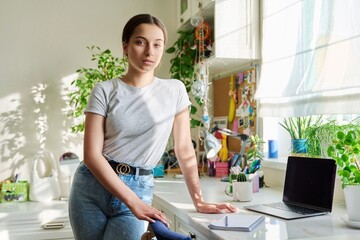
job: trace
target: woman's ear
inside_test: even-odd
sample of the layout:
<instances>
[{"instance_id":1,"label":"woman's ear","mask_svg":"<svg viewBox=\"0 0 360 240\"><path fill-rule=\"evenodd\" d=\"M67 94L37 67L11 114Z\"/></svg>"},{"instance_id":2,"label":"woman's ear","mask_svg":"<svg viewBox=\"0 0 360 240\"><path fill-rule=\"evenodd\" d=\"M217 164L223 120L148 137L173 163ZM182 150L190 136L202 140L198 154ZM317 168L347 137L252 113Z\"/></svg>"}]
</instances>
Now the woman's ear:
<instances>
[{"instance_id":1,"label":"woman's ear","mask_svg":"<svg viewBox=\"0 0 360 240\"><path fill-rule=\"evenodd\" d=\"M124 42L122 43L123 47L123 51L124 55L128 56L126 55L128 55L127 51L127 47L128 47L127 43Z\"/></svg>"}]
</instances>

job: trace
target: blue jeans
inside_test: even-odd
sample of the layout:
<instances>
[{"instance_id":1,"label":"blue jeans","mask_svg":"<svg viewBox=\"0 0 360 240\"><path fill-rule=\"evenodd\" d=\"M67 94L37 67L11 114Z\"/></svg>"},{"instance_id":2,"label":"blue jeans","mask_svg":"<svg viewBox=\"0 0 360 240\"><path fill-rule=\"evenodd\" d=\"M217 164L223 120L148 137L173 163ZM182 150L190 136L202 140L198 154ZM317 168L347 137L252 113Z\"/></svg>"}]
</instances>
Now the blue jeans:
<instances>
[{"instance_id":1,"label":"blue jeans","mask_svg":"<svg viewBox=\"0 0 360 240\"><path fill-rule=\"evenodd\" d=\"M123 240L127 239L132 240L136 240L140 239L142 234L146 231L145 227L147 222L137 219L124 203L115 197L102 186L89 170L84 163L80 163L74 177L69 198L69 216L75 239L80 240L114 240L119 239ZM154 183L153 174L140 176L136 175L119 175L119 178L131 189L146 203L150 205L152 203Z\"/></svg>"}]
</instances>

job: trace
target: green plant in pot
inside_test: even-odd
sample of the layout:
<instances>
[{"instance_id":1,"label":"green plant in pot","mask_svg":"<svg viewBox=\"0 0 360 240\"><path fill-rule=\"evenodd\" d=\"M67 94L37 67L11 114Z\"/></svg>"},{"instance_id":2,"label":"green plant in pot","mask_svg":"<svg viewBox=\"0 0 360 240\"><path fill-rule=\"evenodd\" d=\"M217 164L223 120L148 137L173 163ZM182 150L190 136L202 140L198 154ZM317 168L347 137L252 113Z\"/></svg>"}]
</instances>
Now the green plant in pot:
<instances>
[{"instance_id":1,"label":"green plant in pot","mask_svg":"<svg viewBox=\"0 0 360 240\"><path fill-rule=\"evenodd\" d=\"M233 200L236 201L251 201L252 199L252 182L248 180L248 178L245 173L242 172L237 175L237 182L234 182L233 185Z\"/></svg>"},{"instance_id":2,"label":"green plant in pot","mask_svg":"<svg viewBox=\"0 0 360 240\"><path fill-rule=\"evenodd\" d=\"M312 117L314 116L303 116L301 117L292 117L284 118L282 123L279 123L289 134L291 138L292 144L291 152L297 154L306 154L307 152L307 147L306 143L307 143L308 132L307 132L309 127L312 126L317 126L321 124L322 120L322 116Z\"/></svg>"},{"instance_id":3,"label":"green plant in pot","mask_svg":"<svg viewBox=\"0 0 360 240\"><path fill-rule=\"evenodd\" d=\"M247 182L247 178L245 173L240 173L238 174L237 175L236 180L239 182Z\"/></svg>"},{"instance_id":4,"label":"green plant in pot","mask_svg":"<svg viewBox=\"0 0 360 240\"><path fill-rule=\"evenodd\" d=\"M340 124L336 119L329 118L325 121L319 125L314 125L310 126L307 130L307 145L308 155L312 157L327 157L327 150L328 146L333 145L334 141L337 137L337 133L340 131L346 131L355 129L360 130L359 118L349 122Z\"/></svg>"},{"instance_id":5,"label":"green plant in pot","mask_svg":"<svg viewBox=\"0 0 360 240\"><path fill-rule=\"evenodd\" d=\"M177 79L183 82L190 97L191 95L191 87L195 79L196 75L196 65L198 54L195 44L194 28L190 29L191 30L178 31L179 37L172 46L165 50L167 54L176 54L170 61L170 73L172 78ZM201 126L201 117L197 116L197 107L202 106L202 103L200 99L196 97L190 98L192 103L190 112L191 118L190 123L191 127Z\"/></svg>"},{"instance_id":6,"label":"green plant in pot","mask_svg":"<svg viewBox=\"0 0 360 240\"><path fill-rule=\"evenodd\" d=\"M258 160L262 161L264 157L263 148L263 144L265 143L262 138L261 138L256 134L250 136L251 146L247 153L247 161L253 161Z\"/></svg>"},{"instance_id":7,"label":"green plant in pot","mask_svg":"<svg viewBox=\"0 0 360 240\"><path fill-rule=\"evenodd\" d=\"M339 125L338 125L336 120L333 119L321 124L322 125L315 125L308 127L307 132L307 154L311 157L326 157L327 155L327 146L332 144L333 140L336 136L337 131L341 130L340 129Z\"/></svg>"},{"instance_id":8,"label":"green plant in pot","mask_svg":"<svg viewBox=\"0 0 360 240\"><path fill-rule=\"evenodd\" d=\"M332 145L328 146L327 153L329 157L333 158L336 162L338 168L336 173L340 176L344 193L345 201L349 220L352 221L360 222L360 204L359 206L360 198L360 166L359 162L360 152L360 131L357 126L357 128L348 128L344 130L338 131Z\"/></svg>"},{"instance_id":9,"label":"green plant in pot","mask_svg":"<svg viewBox=\"0 0 360 240\"><path fill-rule=\"evenodd\" d=\"M70 91L69 95L70 99L70 105L72 109L68 115L72 117L77 120L71 128L73 132L84 132L84 111L87 105L88 98L92 90L96 83L104 81L118 77L125 73L127 67L127 63L126 59L113 56L109 49L102 51L99 47L95 46L87 47L92 53L91 61L95 61L97 64L97 68L81 68L77 70L78 76L76 79L71 82L71 86L75 88Z\"/></svg>"}]
</instances>

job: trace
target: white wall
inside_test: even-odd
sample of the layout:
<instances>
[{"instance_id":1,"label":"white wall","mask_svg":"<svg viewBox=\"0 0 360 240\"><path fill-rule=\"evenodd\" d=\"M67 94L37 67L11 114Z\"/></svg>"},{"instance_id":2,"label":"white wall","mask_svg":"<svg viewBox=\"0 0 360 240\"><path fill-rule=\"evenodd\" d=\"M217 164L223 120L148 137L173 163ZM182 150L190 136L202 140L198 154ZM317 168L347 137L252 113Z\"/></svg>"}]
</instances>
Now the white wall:
<instances>
[{"instance_id":1,"label":"white wall","mask_svg":"<svg viewBox=\"0 0 360 240\"><path fill-rule=\"evenodd\" d=\"M79 67L93 67L94 65L90 60L91 56L86 46L96 45L104 50L108 48L117 56L122 57L121 40L122 28L127 20L134 15L140 13L150 13L162 19L168 29L169 35L168 47L173 43L176 37L176 0L26 0L0 0L0 153L0 181L19 171L22 179L28 178L30 161L43 146L53 152L56 158L60 157L63 152L72 151L82 158L82 134L75 135L70 133L71 120L66 117L67 104L66 99L66 90L69 85L69 78ZM169 61L172 57L165 53L162 63L157 75L161 77L169 77Z\"/></svg>"}]
</instances>

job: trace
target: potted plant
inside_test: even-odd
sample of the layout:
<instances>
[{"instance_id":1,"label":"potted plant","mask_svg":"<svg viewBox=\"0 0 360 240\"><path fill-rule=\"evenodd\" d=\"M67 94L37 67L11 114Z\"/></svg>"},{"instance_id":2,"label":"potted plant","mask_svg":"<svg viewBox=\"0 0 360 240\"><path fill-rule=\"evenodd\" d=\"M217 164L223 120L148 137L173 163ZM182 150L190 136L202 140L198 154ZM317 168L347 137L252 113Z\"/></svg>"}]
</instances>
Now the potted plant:
<instances>
[{"instance_id":1,"label":"potted plant","mask_svg":"<svg viewBox=\"0 0 360 240\"><path fill-rule=\"evenodd\" d=\"M335 139L334 137L333 142L327 149L327 153L329 157L333 158L336 162L338 168L336 173L340 176L344 192L345 202L347 210L348 216L348 221L353 221L360 222L360 204L359 206L360 198L360 166L359 162L360 152L360 125L356 125L353 127L348 127L343 130L338 131Z\"/></svg>"},{"instance_id":2,"label":"potted plant","mask_svg":"<svg viewBox=\"0 0 360 240\"><path fill-rule=\"evenodd\" d=\"M263 144L265 143L262 138L261 138L256 134L250 136L250 140L251 144L250 148L247 153L247 160L251 162L258 160L262 161L264 157L263 148Z\"/></svg>"},{"instance_id":3,"label":"potted plant","mask_svg":"<svg viewBox=\"0 0 360 240\"><path fill-rule=\"evenodd\" d=\"M233 200L236 201L250 201L252 200L253 186L252 182L248 180L248 178L245 173L242 173L242 172L237 175L237 181L233 182Z\"/></svg>"},{"instance_id":4,"label":"potted plant","mask_svg":"<svg viewBox=\"0 0 360 240\"><path fill-rule=\"evenodd\" d=\"M300 117L294 117L284 118L282 123L279 123L289 134L291 138L292 147L291 148L291 152L297 154L302 154L307 153L307 146L308 128L312 126L317 126L321 124L322 120L322 116L315 117L311 116L304 116Z\"/></svg>"},{"instance_id":5,"label":"potted plant","mask_svg":"<svg viewBox=\"0 0 360 240\"><path fill-rule=\"evenodd\" d=\"M339 123L336 119L328 119L320 124L318 125L313 125L307 128L307 155L313 157L328 157L327 152L328 146L333 145L334 141L337 137L337 133L340 131L345 131L357 129L360 130L360 118L354 120L350 122L343 123Z\"/></svg>"},{"instance_id":6,"label":"potted plant","mask_svg":"<svg viewBox=\"0 0 360 240\"><path fill-rule=\"evenodd\" d=\"M113 56L109 49L102 51L99 47L95 46L90 46L92 47L87 47L92 53L91 61L96 61L97 65L97 68L81 68L77 70L78 76L76 79L71 82L71 86L75 88L69 92L70 101L70 105L72 109L68 115L75 119L74 124L71 128L73 132L84 132L84 111L87 105L88 98L92 90L96 83L115 78L120 76L126 71L127 67L127 63L126 59Z\"/></svg>"},{"instance_id":7,"label":"potted plant","mask_svg":"<svg viewBox=\"0 0 360 240\"><path fill-rule=\"evenodd\" d=\"M177 79L183 82L189 94L192 103L190 113L191 117L190 122L191 127L196 127L202 125L201 121L201 117L196 116L197 110L197 106L202 106L202 102L200 98L196 97L191 97L191 88L196 76L196 66L198 54L195 38L195 33L194 35L195 27L188 30L178 31L179 37L172 46L165 50L167 54L176 54L170 61L170 73L172 78Z\"/></svg>"},{"instance_id":8,"label":"potted plant","mask_svg":"<svg viewBox=\"0 0 360 240\"><path fill-rule=\"evenodd\" d=\"M331 120L329 121L320 125L314 126L309 126L307 130L307 152L308 156L313 157L326 157L327 155L327 145L332 144L333 140L336 136L337 131L339 131L339 125L338 125L336 120Z\"/></svg>"}]
</instances>

